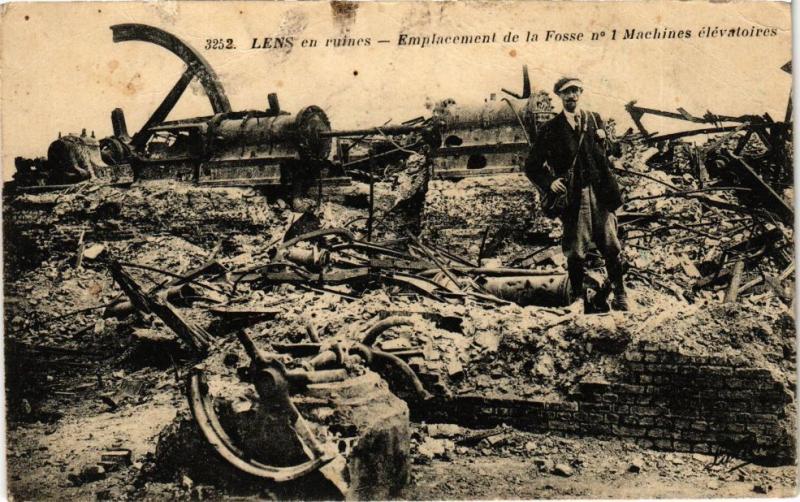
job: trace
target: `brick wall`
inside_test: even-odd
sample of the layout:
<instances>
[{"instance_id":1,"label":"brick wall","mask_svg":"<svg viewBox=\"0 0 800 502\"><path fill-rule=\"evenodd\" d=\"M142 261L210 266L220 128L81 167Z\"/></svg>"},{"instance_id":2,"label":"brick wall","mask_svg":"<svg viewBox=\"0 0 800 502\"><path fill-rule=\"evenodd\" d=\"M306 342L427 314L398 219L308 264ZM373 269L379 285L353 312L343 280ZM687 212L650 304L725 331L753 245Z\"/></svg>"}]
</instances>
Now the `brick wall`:
<instances>
[{"instance_id":1,"label":"brick wall","mask_svg":"<svg viewBox=\"0 0 800 502\"><path fill-rule=\"evenodd\" d=\"M625 353L621 372L616 381L586 381L579 384L565 400L552 402L529 400L487 399L472 395L437 399L437 403L413 408L413 419L423 421L456 422L467 426L488 427L504 423L525 430L607 438L615 437L629 439L646 448L709 454L725 454L764 462L785 463L794 461L794 397L765 369L752 367L741 357L695 356L681 354L673 348L640 342Z\"/></svg>"}]
</instances>

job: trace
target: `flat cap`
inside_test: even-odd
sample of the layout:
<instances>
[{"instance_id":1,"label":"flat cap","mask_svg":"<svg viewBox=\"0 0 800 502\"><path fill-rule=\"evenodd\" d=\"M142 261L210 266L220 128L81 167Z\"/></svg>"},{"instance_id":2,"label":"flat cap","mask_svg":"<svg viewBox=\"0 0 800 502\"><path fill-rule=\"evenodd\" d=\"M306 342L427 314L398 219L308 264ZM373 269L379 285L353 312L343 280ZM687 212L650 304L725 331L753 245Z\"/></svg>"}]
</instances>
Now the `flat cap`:
<instances>
[{"instance_id":1,"label":"flat cap","mask_svg":"<svg viewBox=\"0 0 800 502\"><path fill-rule=\"evenodd\" d=\"M580 79L573 77L562 77L555 83L554 88L554 93L558 94L566 89L570 87L577 87L583 90L583 85Z\"/></svg>"}]
</instances>

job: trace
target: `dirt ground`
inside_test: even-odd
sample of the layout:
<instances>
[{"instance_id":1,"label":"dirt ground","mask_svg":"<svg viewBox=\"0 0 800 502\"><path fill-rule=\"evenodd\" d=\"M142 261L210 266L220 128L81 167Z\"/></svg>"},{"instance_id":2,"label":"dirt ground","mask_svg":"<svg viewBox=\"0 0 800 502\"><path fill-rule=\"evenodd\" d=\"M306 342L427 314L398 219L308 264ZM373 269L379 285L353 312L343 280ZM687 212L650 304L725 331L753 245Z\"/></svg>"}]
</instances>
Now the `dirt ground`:
<instances>
[{"instance_id":1,"label":"dirt ground","mask_svg":"<svg viewBox=\"0 0 800 502\"><path fill-rule=\"evenodd\" d=\"M451 446L432 456L418 452L420 447L430 435L428 428L447 429L442 426L417 425L413 437L411 479L401 498L419 500L464 499L613 498L692 498L791 497L797 494L796 466L764 467L744 463L734 458L716 458L706 455L657 452L643 449L624 441L603 441L591 438L569 438L507 430L495 444L486 439L473 446ZM149 373L148 378L162 387L111 413L103 403L84 399L54 402L65 414L56 424L36 423L18 425L9 431L8 476L11 496L19 500L170 499L215 499L229 497L214 488L184 477L169 483L141 483L137 479L152 457L155 436L174 419L178 402L185 399L171 377ZM103 479L76 486L67 477L79 467L96 463L102 451L121 447L132 449L133 464L110 473ZM481 432L451 426L460 433L475 434ZM266 488L261 495L269 497L271 492Z\"/></svg>"}]
</instances>

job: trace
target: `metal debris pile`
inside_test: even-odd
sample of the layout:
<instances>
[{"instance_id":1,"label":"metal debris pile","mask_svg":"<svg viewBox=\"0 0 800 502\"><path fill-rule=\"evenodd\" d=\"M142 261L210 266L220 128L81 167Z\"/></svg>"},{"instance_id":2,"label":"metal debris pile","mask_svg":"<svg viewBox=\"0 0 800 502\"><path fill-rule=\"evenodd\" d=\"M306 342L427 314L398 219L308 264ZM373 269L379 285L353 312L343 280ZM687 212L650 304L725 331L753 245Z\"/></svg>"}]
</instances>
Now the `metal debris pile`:
<instances>
[{"instance_id":1,"label":"metal debris pile","mask_svg":"<svg viewBox=\"0 0 800 502\"><path fill-rule=\"evenodd\" d=\"M760 177L756 180L731 179L728 172L716 178L697 177L697 158L686 154L699 149L687 144L672 144L674 154L671 159L652 149L636 153L646 161L637 163L630 155L619 170L622 179L630 183L633 178L639 178L638 182L628 186L625 212L620 215L620 225L632 277L691 302L701 298L732 302L740 295L748 295L749 301L762 302L766 299L762 285L769 287L782 302L791 303L791 296L784 281L793 273L791 213L783 209L792 199L791 181L767 183ZM720 146L719 140L713 140L701 148L707 151ZM739 142L750 136L742 132L742 137L731 137L728 141ZM765 198L777 197L779 202L764 204Z\"/></svg>"},{"instance_id":2,"label":"metal debris pile","mask_svg":"<svg viewBox=\"0 0 800 502\"><path fill-rule=\"evenodd\" d=\"M238 378L250 360L235 337L247 336L270 360L283 361L287 374L337 374L336 378L358 378L381 356L389 365L371 366L415 412L431 397L481 396L498 399L564 399L585 378L613 378L619 367L618 353L634 342L664 338L705 353L739 350L787 375L792 372L792 345L779 326L792 324L780 272L787 262L777 236L792 234L777 218L743 205L734 189L700 191L692 174L675 165L667 172L645 162L651 149L629 148L620 167L629 201L620 219L630 265L628 276L639 310L625 315L584 316L580 304L569 304L557 243L558 224L547 231L548 246L526 244L523 240L500 242L492 256L470 257L425 236L424 200L420 234L411 233L412 224L385 225L376 220L370 241L364 200L332 199L300 214L283 201L240 188L191 188L145 184L127 189L100 187L59 194L24 194L5 199L17 226L33 220L35 212L47 216L22 234L34 239L40 253L18 262L21 273L8 289L10 329L7 336L12 365L23 367L48 357L52 370L27 381L10 382L10 416L17 420L59 420L59 409L88 391L94 407L114 414L183 388L183 382L152 381L150 367L185 373L201 359L216 402L224 401L223 420L261 407L259 398ZM297 405L323 450L353 436L338 427L331 413ZM687 336L698 331L681 312L694 312L697 319L721 332L746 318L756 323L731 338ZM162 482L181 470L166 453L144 462L140 475ZM192 416L184 414L178 432L160 436L161 451L181 451ZM437 454L439 447L420 437L413 451L416 458L446 459L459 452L457 444ZM734 304L720 306L731 288L728 270L737 259L745 263ZM378 211L397 205L390 182L375 183ZM122 370L143 385L133 386L114 375ZM602 290L604 277L596 272L590 286ZM215 226L196 233L189 226L204 226L213 215ZM187 402L177 395L171 405L188 411ZM666 322L676 326L669 334L656 327ZM49 399L34 399L44 387L50 389ZM189 479L203 479L208 473L194 472ZM482 448L495 448L488 435ZM420 186L427 199L432 187Z\"/></svg>"}]
</instances>

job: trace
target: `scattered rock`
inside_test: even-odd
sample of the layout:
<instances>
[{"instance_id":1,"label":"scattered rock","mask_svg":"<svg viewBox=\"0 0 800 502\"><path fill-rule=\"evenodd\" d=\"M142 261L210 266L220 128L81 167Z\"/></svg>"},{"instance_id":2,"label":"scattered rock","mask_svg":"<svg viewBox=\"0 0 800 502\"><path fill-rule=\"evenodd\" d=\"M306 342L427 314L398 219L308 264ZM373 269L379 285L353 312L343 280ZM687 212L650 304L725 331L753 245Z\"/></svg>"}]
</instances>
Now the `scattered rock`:
<instances>
[{"instance_id":1,"label":"scattered rock","mask_svg":"<svg viewBox=\"0 0 800 502\"><path fill-rule=\"evenodd\" d=\"M672 455L669 459L670 462L675 465L680 465L684 464L684 463L683 459L679 456L675 455Z\"/></svg>"},{"instance_id":2,"label":"scattered rock","mask_svg":"<svg viewBox=\"0 0 800 502\"><path fill-rule=\"evenodd\" d=\"M447 364L447 370L448 374L451 378L456 379L460 378L464 376L464 369L461 363L456 360L454 360Z\"/></svg>"},{"instance_id":3,"label":"scattered rock","mask_svg":"<svg viewBox=\"0 0 800 502\"><path fill-rule=\"evenodd\" d=\"M411 345L408 339L403 337L390 340L384 341L380 343L380 348L385 351L401 350L410 349Z\"/></svg>"},{"instance_id":4,"label":"scattered rock","mask_svg":"<svg viewBox=\"0 0 800 502\"><path fill-rule=\"evenodd\" d=\"M490 436L486 438L486 440L490 446L494 447L501 446L507 442L508 436L504 434L499 434L497 435Z\"/></svg>"},{"instance_id":5,"label":"scattered rock","mask_svg":"<svg viewBox=\"0 0 800 502\"><path fill-rule=\"evenodd\" d=\"M428 463L435 458L446 458L448 449L448 446L451 450L455 445L451 441L439 439L427 438L417 447L418 458L424 461L422 463Z\"/></svg>"},{"instance_id":6,"label":"scattered rock","mask_svg":"<svg viewBox=\"0 0 800 502\"><path fill-rule=\"evenodd\" d=\"M253 403L248 399L235 399L231 404L231 410L237 414L246 412L252 409Z\"/></svg>"},{"instance_id":7,"label":"scattered rock","mask_svg":"<svg viewBox=\"0 0 800 502\"><path fill-rule=\"evenodd\" d=\"M93 332L98 335L102 333L103 333L106 327L106 323L104 319L98 319L94 324L93 328Z\"/></svg>"},{"instance_id":8,"label":"scattered rock","mask_svg":"<svg viewBox=\"0 0 800 502\"><path fill-rule=\"evenodd\" d=\"M120 466L130 466L132 462L131 459L132 453L130 449L114 449L104 451L101 455L101 461Z\"/></svg>"},{"instance_id":9,"label":"scattered rock","mask_svg":"<svg viewBox=\"0 0 800 502\"><path fill-rule=\"evenodd\" d=\"M95 494L96 500L100 501L105 500L111 501L123 499L123 495L121 490L116 487L112 487L102 490L98 490Z\"/></svg>"},{"instance_id":10,"label":"scattered rock","mask_svg":"<svg viewBox=\"0 0 800 502\"><path fill-rule=\"evenodd\" d=\"M551 472L556 475L564 477L570 477L574 474L574 470L568 465L564 463L557 463Z\"/></svg>"},{"instance_id":11,"label":"scattered rock","mask_svg":"<svg viewBox=\"0 0 800 502\"><path fill-rule=\"evenodd\" d=\"M116 411L119 407L119 405L110 395L104 394L99 396L101 401L109 407L107 411L112 412Z\"/></svg>"},{"instance_id":12,"label":"scattered rock","mask_svg":"<svg viewBox=\"0 0 800 502\"><path fill-rule=\"evenodd\" d=\"M542 377L550 377L554 375L554 363L552 357L548 354L544 353L538 360L533 370L535 375Z\"/></svg>"},{"instance_id":13,"label":"scattered rock","mask_svg":"<svg viewBox=\"0 0 800 502\"><path fill-rule=\"evenodd\" d=\"M68 475L68 479L76 486L80 486L92 482L100 480L106 477L107 472L103 466L95 464L96 465L89 465L85 466L77 473L72 473Z\"/></svg>"},{"instance_id":14,"label":"scattered rock","mask_svg":"<svg viewBox=\"0 0 800 502\"><path fill-rule=\"evenodd\" d=\"M464 434L464 430L461 426L454 424L428 424L427 427L427 433L434 437L446 437L450 438Z\"/></svg>"},{"instance_id":15,"label":"scattered rock","mask_svg":"<svg viewBox=\"0 0 800 502\"><path fill-rule=\"evenodd\" d=\"M603 353L616 354L623 352L631 340L631 336L623 326L616 322L613 315L598 315L594 316L578 316L575 321L575 330L581 334L588 345L591 345L592 349Z\"/></svg>"},{"instance_id":16,"label":"scattered rock","mask_svg":"<svg viewBox=\"0 0 800 502\"><path fill-rule=\"evenodd\" d=\"M97 258L101 254L105 251L106 247L102 244L93 244L84 250L83 257L88 260L93 260Z\"/></svg>"},{"instance_id":17,"label":"scattered rock","mask_svg":"<svg viewBox=\"0 0 800 502\"><path fill-rule=\"evenodd\" d=\"M642 471L644 467L644 462L641 457L637 457L632 459L628 468L628 472L634 473L638 473Z\"/></svg>"},{"instance_id":18,"label":"scattered rock","mask_svg":"<svg viewBox=\"0 0 800 502\"><path fill-rule=\"evenodd\" d=\"M485 349L489 352L496 352L499 346L500 339L498 335L489 331L483 331L477 335L474 340L477 345Z\"/></svg>"},{"instance_id":19,"label":"scattered rock","mask_svg":"<svg viewBox=\"0 0 800 502\"><path fill-rule=\"evenodd\" d=\"M194 486L195 485L193 480L189 477L187 475L183 474L181 477L181 483L180 483L182 488L187 491L191 491Z\"/></svg>"},{"instance_id":20,"label":"scattered rock","mask_svg":"<svg viewBox=\"0 0 800 502\"><path fill-rule=\"evenodd\" d=\"M752 491L759 494L766 494L770 491L772 490L772 485L760 483L753 485Z\"/></svg>"}]
</instances>

